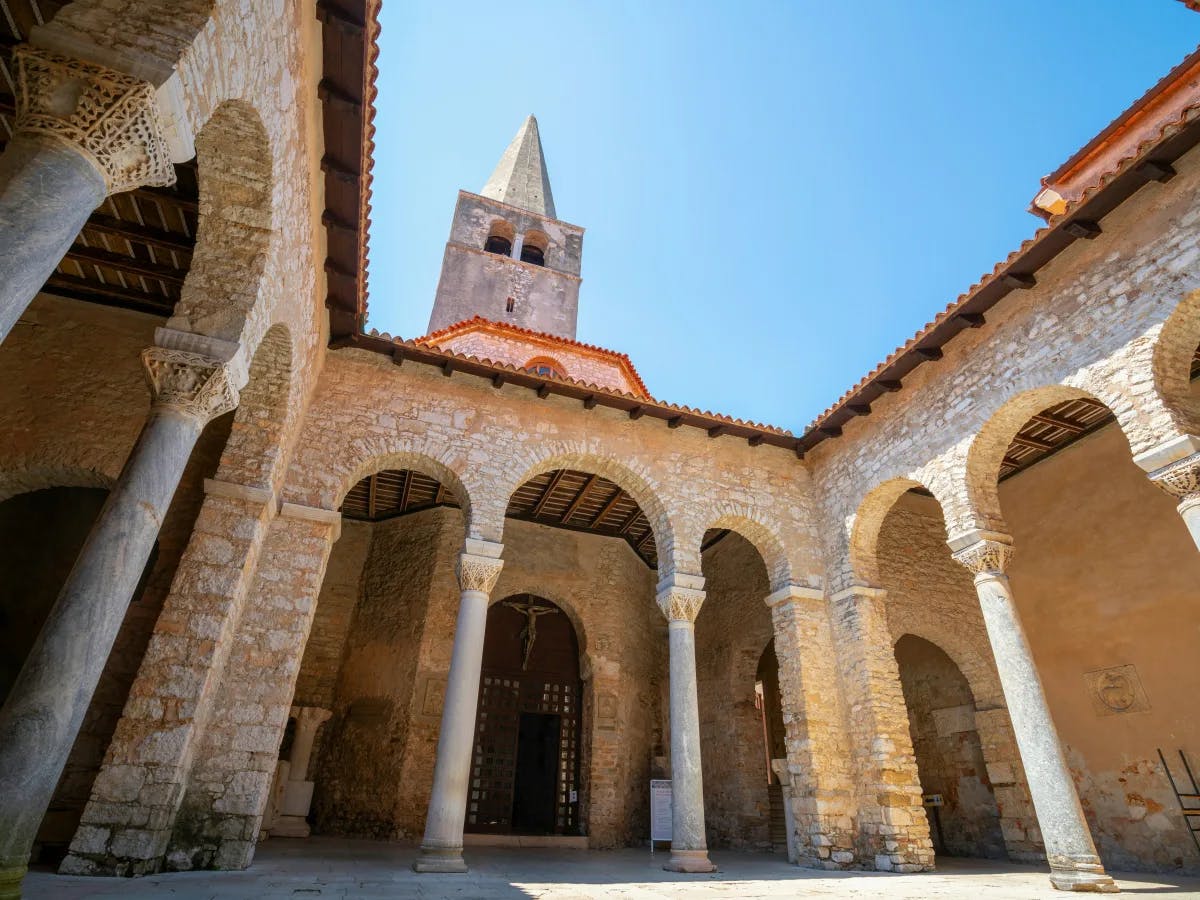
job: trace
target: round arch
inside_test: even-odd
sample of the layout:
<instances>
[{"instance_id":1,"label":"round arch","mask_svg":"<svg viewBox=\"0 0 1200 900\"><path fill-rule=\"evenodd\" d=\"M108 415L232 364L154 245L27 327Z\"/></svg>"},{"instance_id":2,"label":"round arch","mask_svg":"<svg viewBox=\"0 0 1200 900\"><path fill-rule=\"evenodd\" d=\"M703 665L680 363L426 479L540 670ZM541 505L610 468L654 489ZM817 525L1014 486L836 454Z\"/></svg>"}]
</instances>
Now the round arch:
<instances>
[{"instance_id":1,"label":"round arch","mask_svg":"<svg viewBox=\"0 0 1200 900\"><path fill-rule=\"evenodd\" d=\"M966 500L966 508L972 520L967 526L1003 532L1006 528L999 501L999 474L1003 458L1014 437L1032 416L1050 407L1073 399L1087 399L1104 405L1115 414L1112 397L1105 398L1076 387L1057 384L1029 389L1011 398L998 408L970 441L962 471L953 474L962 479L959 489ZM1118 422L1127 441L1128 437L1118 415Z\"/></svg>"},{"instance_id":2,"label":"round arch","mask_svg":"<svg viewBox=\"0 0 1200 900\"><path fill-rule=\"evenodd\" d=\"M93 468L82 466L62 465L54 466L48 465L25 468L8 468L0 470L0 502L19 495L49 488L68 487L98 488L110 490L116 479Z\"/></svg>"},{"instance_id":3,"label":"round arch","mask_svg":"<svg viewBox=\"0 0 1200 900\"><path fill-rule=\"evenodd\" d=\"M602 476L622 488L642 509L654 534L658 555L660 574L674 571L676 534L671 517L647 468L619 462L613 457L586 447L549 444L538 448L532 455L518 461L519 469L504 477L487 496L487 520L499 522L502 530L509 499L521 485L545 472L560 469L572 469Z\"/></svg>"},{"instance_id":4,"label":"round arch","mask_svg":"<svg viewBox=\"0 0 1200 900\"><path fill-rule=\"evenodd\" d=\"M199 190L199 220L195 253L168 327L231 342L241 341L247 323L254 316L264 285L264 276L273 239L274 148L257 109L243 99L222 101L196 138Z\"/></svg>"},{"instance_id":5,"label":"round arch","mask_svg":"<svg viewBox=\"0 0 1200 900\"><path fill-rule=\"evenodd\" d=\"M709 530L720 529L736 532L756 549L766 568L770 589L774 591L793 583L793 568L785 546L775 529L765 524L757 513L741 506L726 503L718 505L713 517L698 531L701 539Z\"/></svg>"},{"instance_id":6,"label":"round arch","mask_svg":"<svg viewBox=\"0 0 1200 900\"><path fill-rule=\"evenodd\" d=\"M852 578L862 584L877 585L881 582L878 558L878 541L881 529L888 514L902 495L915 488L929 490L921 482L905 477L897 477L879 484L865 495L858 507L849 526L849 559Z\"/></svg>"},{"instance_id":7,"label":"round arch","mask_svg":"<svg viewBox=\"0 0 1200 900\"><path fill-rule=\"evenodd\" d=\"M1192 390L1191 367L1196 350L1200 343L1200 289L1186 295L1165 320L1154 343L1151 358L1151 369L1156 390L1161 400L1180 432L1195 435L1200 433L1200 398Z\"/></svg>"}]
</instances>

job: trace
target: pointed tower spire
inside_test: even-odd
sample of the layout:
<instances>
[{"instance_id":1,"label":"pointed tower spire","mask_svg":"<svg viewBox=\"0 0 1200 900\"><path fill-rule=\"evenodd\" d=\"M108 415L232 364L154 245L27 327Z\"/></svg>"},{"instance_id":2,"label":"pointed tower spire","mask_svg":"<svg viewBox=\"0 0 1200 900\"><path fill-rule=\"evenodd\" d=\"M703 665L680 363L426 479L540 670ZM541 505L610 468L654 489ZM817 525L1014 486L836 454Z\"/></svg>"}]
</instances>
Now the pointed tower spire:
<instances>
[{"instance_id":1,"label":"pointed tower spire","mask_svg":"<svg viewBox=\"0 0 1200 900\"><path fill-rule=\"evenodd\" d=\"M502 202L536 214L557 219L536 118L531 114L525 121L504 153L499 163L481 192L482 196Z\"/></svg>"}]
</instances>

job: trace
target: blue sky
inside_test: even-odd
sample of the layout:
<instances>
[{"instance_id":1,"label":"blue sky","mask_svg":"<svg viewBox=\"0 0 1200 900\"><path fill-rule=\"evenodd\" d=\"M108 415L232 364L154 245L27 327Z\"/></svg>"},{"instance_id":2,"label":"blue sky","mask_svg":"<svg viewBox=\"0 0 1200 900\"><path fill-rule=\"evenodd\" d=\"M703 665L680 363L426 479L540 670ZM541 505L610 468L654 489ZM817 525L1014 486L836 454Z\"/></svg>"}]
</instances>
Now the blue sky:
<instances>
[{"instance_id":1,"label":"blue sky","mask_svg":"<svg viewBox=\"0 0 1200 900\"><path fill-rule=\"evenodd\" d=\"M579 339L628 353L656 398L799 430L1037 228L1040 221L1025 211L1042 175L1052 171L1200 42L1200 17L1174 0L996 0L992 2L669 2L444 3L390 0L383 6L371 253L369 326L407 338L425 333L458 188L479 191L526 114L537 114L559 217L585 227Z\"/></svg>"}]
</instances>

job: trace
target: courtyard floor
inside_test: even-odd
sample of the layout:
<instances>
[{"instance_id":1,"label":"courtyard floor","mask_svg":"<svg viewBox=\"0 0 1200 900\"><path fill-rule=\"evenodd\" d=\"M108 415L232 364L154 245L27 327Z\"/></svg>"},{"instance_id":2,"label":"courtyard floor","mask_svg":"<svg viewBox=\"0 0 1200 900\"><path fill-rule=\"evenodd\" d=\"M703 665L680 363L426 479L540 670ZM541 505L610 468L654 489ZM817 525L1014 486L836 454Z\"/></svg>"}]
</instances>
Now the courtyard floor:
<instances>
[{"instance_id":1,"label":"courtyard floor","mask_svg":"<svg viewBox=\"0 0 1200 900\"><path fill-rule=\"evenodd\" d=\"M865 872L831 873L793 867L776 855L716 851L712 855L721 870L713 874L684 876L661 870L667 854L633 850L607 851L467 848L472 871L465 875L415 875L409 868L416 848L391 843L327 838L293 840L276 838L260 845L254 864L247 871L178 873L133 879L67 877L33 870L25 880L25 900L82 900L88 898L167 898L175 900L275 900L279 898L363 898L367 900L558 900L698 898L884 898L888 900L925 900L929 898L966 898L972 900L1026 900L1067 896L1051 889L1043 869L981 860L941 860L937 874L904 875ZM1200 897L1200 878L1136 874L1117 876L1125 894L1161 898Z\"/></svg>"}]
</instances>

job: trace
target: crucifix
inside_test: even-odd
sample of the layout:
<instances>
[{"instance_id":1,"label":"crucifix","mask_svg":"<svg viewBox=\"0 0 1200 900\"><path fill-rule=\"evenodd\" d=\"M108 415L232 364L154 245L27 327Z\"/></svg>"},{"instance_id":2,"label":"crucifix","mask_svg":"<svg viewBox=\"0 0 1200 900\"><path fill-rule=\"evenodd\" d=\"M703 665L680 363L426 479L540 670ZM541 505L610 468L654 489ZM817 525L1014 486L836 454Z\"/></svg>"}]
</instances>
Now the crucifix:
<instances>
[{"instance_id":1,"label":"crucifix","mask_svg":"<svg viewBox=\"0 0 1200 900\"><path fill-rule=\"evenodd\" d=\"M520 634L522 642L523 655L522 670L527 670L537 633L536 621L539 616L558 613L559 609L549 606L542 606L520 601L504 601L504 605L508 606L521 613L526 617L526 624Z\"/></svg>"}]
</instances>

